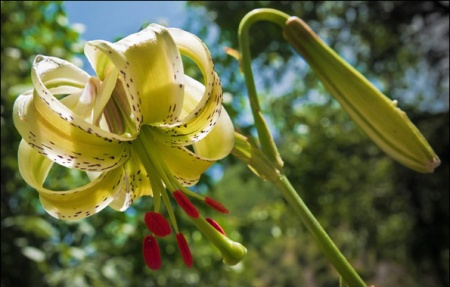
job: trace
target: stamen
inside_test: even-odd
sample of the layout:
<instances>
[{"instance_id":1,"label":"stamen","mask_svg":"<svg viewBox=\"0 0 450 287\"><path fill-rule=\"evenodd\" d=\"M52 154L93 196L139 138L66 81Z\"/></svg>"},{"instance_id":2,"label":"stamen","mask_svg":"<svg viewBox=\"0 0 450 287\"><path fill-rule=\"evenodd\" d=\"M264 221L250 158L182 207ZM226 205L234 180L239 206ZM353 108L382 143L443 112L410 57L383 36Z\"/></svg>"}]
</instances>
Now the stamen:
<instances>
[{"instance_id":1,"label":"stamen","mask_svg":"<svg viewBox=\"0 0 450 287\"><path fill-rule=\"evenodd\" d=\"M226 236L226 234L219 224L214 220L210 218L205 218L206 221L213 227L218 231L225 236Z\"/></svg>"},{"instance_id":2,"label":"stamen","mask_svg":"<svg viewBox=\"0 0 450 287\"><path fill-rule=\"evenodd\" d=\"M146 264L150 269L154 270L158 270L161 266L161 260L158 243L154 237L150 235L150 236L145 237L143 243L143 251L144 257Z\"/></svg>"},{"instance_id":3,"label":"stamen","mask_svg":"<svg viewBox=\"0 0 450 287\"><path fill-rule=\"evenodd\" d=\"M169 224L165 218L159 213L155 212L147 212L145 215L145 222L149 230L159 237L163 237L168 235L171 233L171 229Z\"/></svg>"},{"instance_id":4,"label":"stamen","mask_svg":"<svg viewBox=\"0 0 450 287\"><path fill-rule=\"evenodd\" d=\"M178 233L176 236L178 246L184 260L186 266L188 267L192 267L193 263L193 259L188 245L184 236L182 233Z\"/></svg>"},{"instance_id":5,"label":"stamen","mask_svg":"<svg viewBox=\"0 0 450 287\"><path fill-rule=\"evenodd\" d=\"M222 213L227 214L229 213L228 209L225 208L221 203L216 201L209 197L205 197L205 198L204 202L211 207L218 211Z\"/></svg>"},{"instance_id":6,"label":"stamen","mask_svg":"<svg viewBox=\"0 0 450 287\"><path fill-rule=\"evenodd\" d=\"M191 202L184 194L184 193L178 190L177 190L173 192L173 195L175 199L179 206L181 206L186 213L187 214L191 217L193 218L197 218L199 217L199 213L195 206L191 203Z\"/></svg>"}]
</instances>

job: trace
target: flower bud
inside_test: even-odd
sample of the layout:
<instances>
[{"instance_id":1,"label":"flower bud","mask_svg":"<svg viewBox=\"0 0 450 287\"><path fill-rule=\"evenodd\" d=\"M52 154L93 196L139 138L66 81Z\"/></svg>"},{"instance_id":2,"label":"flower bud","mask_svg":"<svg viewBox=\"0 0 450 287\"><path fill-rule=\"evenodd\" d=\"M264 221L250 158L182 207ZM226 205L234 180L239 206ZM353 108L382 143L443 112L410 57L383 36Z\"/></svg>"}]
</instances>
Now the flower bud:
<instances>
[{"instance_id":1,"label":"flower bud","mask_svg":"<svg viewBox=\"0 0 450 287\"><path fill-rule=\"evenodd\" d=\"M287 21L283 31L285 38L308 63L326 88L350 116L377 145L390 156L402 164L413 170L424 173L432 172L441 162L424 137L408 118L406 114L397 107L397 102L391 100L384 95L360 73L345 61L320 39L305 22L296 17L290 17Z\"/></svg>"}]
</instances>

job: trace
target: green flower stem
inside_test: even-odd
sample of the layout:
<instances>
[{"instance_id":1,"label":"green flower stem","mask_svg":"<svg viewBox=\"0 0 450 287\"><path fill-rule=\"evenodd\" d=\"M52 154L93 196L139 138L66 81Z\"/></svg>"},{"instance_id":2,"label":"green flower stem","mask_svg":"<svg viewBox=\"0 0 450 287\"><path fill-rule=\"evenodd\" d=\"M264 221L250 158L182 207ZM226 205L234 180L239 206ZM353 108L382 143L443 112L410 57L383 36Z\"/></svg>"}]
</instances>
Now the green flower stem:
<instances>
[{"instance_id":1,"label":"green flower stem","mask_svg":"<svg viewBox=\"0 0 450 287\"><path fill-rule=\"evenodd\" d=\"M251 64L251 57L249 41L249 31L251 26L256 22L263 20L269 21L277 24L282 27L284 27L289 15L273 9L257 9L248 13L241 21L238 31L241 67L244 74L252 111L262 151L269 157L269 159L275 162L278 168L283 167L283 162L279 154L273 139L270 133L267 125L262 114L257 95Z\"/></svg>"},{"instance_id":2,"label":"green flower stem","mask_svg":"<svg viewBox=\"0 0 450 287\"><path fill-rule=\"evenodd\" d=\"M236 133L236 145L231 153L243 161L259 176L270 181L282 194L296 214L298 215L321 248L329 260L349 286L356 287L363 287L367 286L349 263L317 220L300 197L284 174L278 170L276 166L266 157L264 153L251 145L247 140L245 136Z\"/></svg>"},{"instance_id":3,"label":"green flower stem","mask_svg":"<svg viewBox=\"0 0 450 287\"><path fill-rule=\"evenodd\" d=\"M285 175L281 174L279 180L272 182L283 195L287 201L301 219L322 249L328 259L333 265L344 279L351 286L366 286L366 285L334 243L297 193Z\"/></svg>"},{"instance_id":4,"label":"green flower stem","mask_svg":"<svg viewBox=\"0 0 450 287\"><path fill-rule=\"evenodd\" d=\"M251 58L249 40L249 31L251 26L256 22L265 20L272 22L284 28L289 17L289 15L273 9L256 9L247 14L242 20L239 29L239 45L241 56L240 60L241 68L244 74L252 111L261 147L261 150L251 145L244 136L236 133L236 143L232 153L247 164L257 175L264 179L271 181L274 186L279 190L290 205L306 226L329 260L340 274L345 282L351 286L358 287L367 286L334 243L297 193L287 178L281 171L283 162L265 121L262 114L257 95L251 64Z\"/></svg>"}]
</instances>

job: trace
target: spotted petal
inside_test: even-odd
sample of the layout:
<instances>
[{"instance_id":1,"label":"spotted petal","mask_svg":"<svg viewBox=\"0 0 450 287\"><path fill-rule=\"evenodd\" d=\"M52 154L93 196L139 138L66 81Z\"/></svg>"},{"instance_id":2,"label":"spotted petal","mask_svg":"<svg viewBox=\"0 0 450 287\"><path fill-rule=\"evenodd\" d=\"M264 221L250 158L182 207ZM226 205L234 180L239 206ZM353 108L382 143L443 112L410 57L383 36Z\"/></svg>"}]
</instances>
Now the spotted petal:
<instances>
[{"instance_id":1,"label":"spotted petal","mask_svg":"<svg viewBox=\"0 0 450 287\"><path fill-rule=\"evenodd\" d=\"M213 62L209 51L205 45L199 38L192 34L179 29L169 28L170 33L176 43L181 54L187 56L196 63L203 75L204 81L204 85L185 75L185 100L183 104L183 109L182 118L179 122L172 126L160 127L165 128L165 132L172 144L180 146L193 143L205 137L215 124L221 112L222 98L222 90L219 78L215 72Z\"/></svg>"},{"instance_id":2,"label":"spotted petal","mask_svg":"<svg viewBox=\"0 0 450 287\"><path fill-rule=\"evenodd\" d=\"M134 118L138 126L143 123L148 124L167 124L177 121L183 102L184 87L183 78L184 71L179 51L168 31L160 25L153 24L137 33L133 34L115 43L100 40L88 42L84 49L89 60L96 71L100 79L105 78L110 70L115 69L119 71L119 78L125 85L130 107L130 117Z\"/></svg>"},{"instance_id":3,"label":"spotted petal","mask_svg":"<svg viewBox=\"0 0 450 287\"><path fill-rule=\"evenodd\" d=\"M90 171L101 171L113 169L126 161L130 153L128 141L133 139L129 136L121 136L107 131L86 121L85 116L75 113L55 96L51 91L68 91L83 88L89 80L89 76L71 63L52 57L37 56L33 65L32 74L33 83L35 88L33 94L26 93L19 96L14 105L14 124L24 140L41 154L53 161L66 167Z\"/></svg>"},{"instance_id":4,"label":"spotted petal","mask_svg":"<svg viewBox=\"0 0 450 287\"><path fill-rule=\"evenodd\" d=\"M28 184L39 192L41 204L48 213L56 218L70 220L83 218L95 214L110 204L112 200L116 197L118 193L128 182L122 167L103 173L93 181L84 186L65 191L54 191L43 187L44 182L53 164L51 160L46 157L41 155L22 139L19 147L18 158L19 170L23 178Z\"/></svg>"},{"instance_id":5,"label":"spotted petal","mask_svg":"<svg viewBox=\"0 0 450 287\"><path fill-rule=\"evenodd\" d=\"M153 194L152 189L147 172L144 166L139 157L139 153L133 150L130 158L124 165L125 170L128 180L128 186L124 186L119 192L117 196L114 200L109 206L119 211L123 211L127 209L133 202L133 201L142 196L152 196Z\"/></svg>"},{"instance_id":6,"label":"spotted petal","mask_svg":"<svg viewBox=\"0 0 450 287\"><path fill-rule=\"evenodd\" d=\"M223 158L229 154L233 147L234 143L234 129L230 118L223 107L219 120L206 137L194 144L194 152L185 147L172 146L159 141L155 142L162 158L170 171L179 182L186 186L194 185L199 179L200 175L206 171L216 161Z\"/></svg>"},{"instance_id":7,"label":"spotted petal","mask_svg":"<svg viewBox=\"0 0 450 287\"><path fill-rule=\"evenodd\" d=\"M207 136L193 145L196 154L203 158L210 160L219 160L225 157L230 153L234 146L235 140L234 128L231 120L229 116L224 107L222 107L219 119L213 129L209 132Z\"/></svg>"}]
</instances>

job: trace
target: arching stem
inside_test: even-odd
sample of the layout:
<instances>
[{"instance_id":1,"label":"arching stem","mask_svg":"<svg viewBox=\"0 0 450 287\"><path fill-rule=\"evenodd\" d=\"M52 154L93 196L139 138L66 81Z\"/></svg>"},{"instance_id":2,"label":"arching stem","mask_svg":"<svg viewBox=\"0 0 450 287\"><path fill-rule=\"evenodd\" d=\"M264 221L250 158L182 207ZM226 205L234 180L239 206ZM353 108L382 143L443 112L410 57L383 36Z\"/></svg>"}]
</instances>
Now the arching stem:
<instances>
[{"instance_id":1,"label":"arching stem","mask_svg":"<svg viewBox=\"0 0 450 287\"><path fill-rule=\"evenodd\" d=\"M236 143L232 153L247 164L257 175L264 179L271 181L274 186L280 191L289 204L305 225L329 260L340 274L345 282L353 287L365 287L366 285L334 243L300 197L287 178L281 171L283 163L276 146L273 138L263 117L258 100L251 64L251 57L249 43L249 32L250 28L255 22L262 21L270 21L284 28L285 24L289 17L288 15L273 9L256 9L247 14L243 19L239 27L239 44L241 56L241 68L244 74L252 111L261 147L261 149L250 144L244 136L236 133Z\"/></svg>"}]
</instances>

